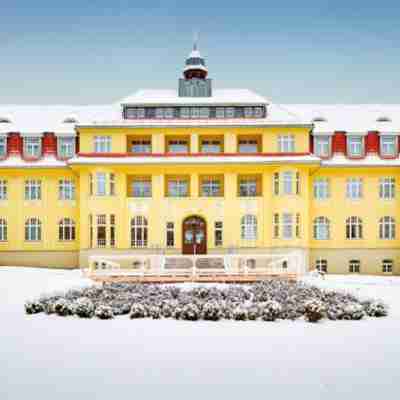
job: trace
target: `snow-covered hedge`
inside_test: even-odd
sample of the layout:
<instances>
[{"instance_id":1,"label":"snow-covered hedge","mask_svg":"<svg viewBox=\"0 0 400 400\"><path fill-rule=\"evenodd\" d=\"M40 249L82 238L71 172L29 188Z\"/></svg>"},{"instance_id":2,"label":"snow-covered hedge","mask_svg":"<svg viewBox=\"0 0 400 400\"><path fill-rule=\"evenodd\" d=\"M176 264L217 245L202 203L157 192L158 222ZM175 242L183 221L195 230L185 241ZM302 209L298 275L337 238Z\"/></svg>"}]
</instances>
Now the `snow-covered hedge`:
<instances>
[{"instance_id":1,"label":"snow-covered hedge","mask_svg":"<svg viewBox=\"0 0 400 400\"><path fill-rule=\"evenodd\" d=\"M316 322L324 318L335 320L358 320L364 317L385 317L388 313L387 305L378 300L361 300L353 295L342 292L321 289L304 283L276 279L245 285L200 286L189 289L185 289L179 286L116 283L70 290L64 293L53 293L25 303L25 310L27 314L45 313L66 316L74 315L83 318L91 318L95 316L101 319L110 319L116 316L129 314L131 319L142 318L171 318L192 321L202 320L217 321L223 319L231 319L239 321L253 320L272 321L279 319L287 319L291 320L302 318L310 322Z\"/></svg>"}]
</instances>

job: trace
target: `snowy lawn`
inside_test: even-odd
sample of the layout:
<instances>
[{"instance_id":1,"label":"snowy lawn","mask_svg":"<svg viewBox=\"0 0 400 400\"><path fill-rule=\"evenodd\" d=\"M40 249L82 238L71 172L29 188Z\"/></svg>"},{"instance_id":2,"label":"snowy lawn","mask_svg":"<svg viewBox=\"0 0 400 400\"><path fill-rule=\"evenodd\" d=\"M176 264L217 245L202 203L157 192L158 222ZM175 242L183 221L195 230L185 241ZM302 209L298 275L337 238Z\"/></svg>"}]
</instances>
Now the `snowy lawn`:
<instances>
[{"instance_id":1,"label":"snowy lawn","mask_svg":"<svg viewBox=\"0 0 400 400\"><path fill-rule=\"evenodd\" d=\"M0 399L105 399L132 398L151 399L217 399L265 398L290 399L295 397L311 399L374 399L384 396L396 398L400 358L400 277L327 276L325 282L315 277L306 280L321 287L346 290L364 297L376 297L390 304L390 317L357 321L322 321L315 325L301 321L253 322L247 321L193 322L169 320L130 319L126 316L107 321L92 319L64 318L42 314L29 316L24 314L23 305L26 300L47 292L91 284L88 280L82 279L79 271L42 270L0 267Z\"/></svg>"}]
</instances>

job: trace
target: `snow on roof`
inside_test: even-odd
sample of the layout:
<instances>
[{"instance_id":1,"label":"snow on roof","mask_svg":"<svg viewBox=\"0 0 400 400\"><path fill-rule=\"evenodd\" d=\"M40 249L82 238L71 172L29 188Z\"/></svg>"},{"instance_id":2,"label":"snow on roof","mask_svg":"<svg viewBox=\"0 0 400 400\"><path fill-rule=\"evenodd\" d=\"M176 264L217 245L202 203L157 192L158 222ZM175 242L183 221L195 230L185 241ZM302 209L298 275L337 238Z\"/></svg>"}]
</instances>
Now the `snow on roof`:
<instances>
[{"instance_id":1,"label":"snow on roof","mask_svg":"<svg viewBox=\"0 0 400 400\"><path fill-rule=\"evenodd\" d=\"M211 105L251 105L268 104L269 102L263 97L248 89L214 89L211 97L179 97L177 90L157 90L147 89L145 90L140 90L129 96L121 100L120 103L126 105Z\"/></svg>"},{"instance_id":2,"label":"snow on roof","mask_svg":"<svg viewBox=\"0 0 400 400\"><path fill-rule=\"evenodd\" d=\"M321 133L338 131L355 132L377 131L386 132L400 131L400 104L384 105L375 104L343 105L338 104L334 105L302 104L286 104L286 108L296 114L302 119L308 121L314 121L314 128L314 132ZM316 121L314 120L323 118L326 121ZM382 121L383 116L387 121Z\"/></svg>"},{"instance_id":3,"label":"snow on roof","mask_svg":"<svg viewBox=\"0 0 400 400\"><path fill-rule=\"evenodd\" d=\"M106 105L86 105L82 106L60 105L31 106L19 105L0 105L0 120L4 120L0 125L0 134L5 134L10 132L33 133L54 132L58 134L71 134L75 132L75 126L151 126L238 126L301 125L309 125L314 124L314 133L332 133L336 131L357 132L378 131L383 133L400 132L400 104L396 105L329 105L307 104L291 104L281 105L272 103L268 105L266 119L209 119L188 120L184 119L164 120L122 120L121 104L125 103L141 105L160 104L175 104L174 101L179 101L183 104L222 104L226 105L251 104L266 104L267 100L251 91L242 89L223 89L214 91L214 95L209 98L179 98L175 90L141 90L117 103ZM67 122L73 118L76 122Z\"/></svg>"}]
</instances>

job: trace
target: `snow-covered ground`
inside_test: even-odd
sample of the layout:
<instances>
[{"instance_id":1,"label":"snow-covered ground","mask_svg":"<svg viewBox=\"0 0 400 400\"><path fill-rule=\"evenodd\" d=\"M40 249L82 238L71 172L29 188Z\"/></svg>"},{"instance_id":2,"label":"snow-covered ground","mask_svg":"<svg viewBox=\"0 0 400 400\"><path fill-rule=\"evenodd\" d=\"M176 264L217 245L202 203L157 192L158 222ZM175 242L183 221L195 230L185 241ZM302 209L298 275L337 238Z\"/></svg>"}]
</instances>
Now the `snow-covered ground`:
<instances>
[{"instance_id":1,"label":"snow-covered ground","mask_svg":"<svg viewBox=\"0 0 400 400\"><path fill-rule=\"evenodd\" d=\"M108 321L65 318L41 314L32 316L23 314L24 300L37 297L42 293L89 284L77 271L44 270L0 267L0 400L29 399L51 400L76 399L116 400L120 398L163 399L242 399L246 398L301 399L372 399L397 397L400 374L400 277L327 276L325 281L315 278L306 278L310 282L324 287L352 291L361 296L381 298L391 306L389 317L381 319L367 319L360 321L323 321L315 325L303 321L253 322L194 322L167 320L130 320L127 316Z\"/></svg>"}]
</instances>

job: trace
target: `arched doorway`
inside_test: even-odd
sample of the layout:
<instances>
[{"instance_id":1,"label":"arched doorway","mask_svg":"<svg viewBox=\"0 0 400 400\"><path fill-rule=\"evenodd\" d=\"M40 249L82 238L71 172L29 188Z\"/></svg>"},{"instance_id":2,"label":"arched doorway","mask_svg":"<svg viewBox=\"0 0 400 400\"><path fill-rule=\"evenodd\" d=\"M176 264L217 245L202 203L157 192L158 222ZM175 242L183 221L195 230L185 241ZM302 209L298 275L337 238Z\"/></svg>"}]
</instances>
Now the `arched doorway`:
<instances>
[{"instance_id":1,"label":"arched doorway","mask_svg":"<svg viewBox=\"0 0 400 400\"><path fill-rule=\"evenodd\" d=\"M197 216L190 216L183 221L182 226L182 254L207 254L207 228L205 220L201 217Z\"/></svg>"}]
</instances>

